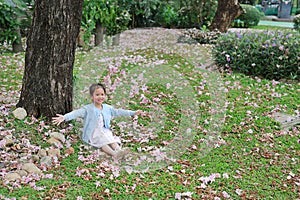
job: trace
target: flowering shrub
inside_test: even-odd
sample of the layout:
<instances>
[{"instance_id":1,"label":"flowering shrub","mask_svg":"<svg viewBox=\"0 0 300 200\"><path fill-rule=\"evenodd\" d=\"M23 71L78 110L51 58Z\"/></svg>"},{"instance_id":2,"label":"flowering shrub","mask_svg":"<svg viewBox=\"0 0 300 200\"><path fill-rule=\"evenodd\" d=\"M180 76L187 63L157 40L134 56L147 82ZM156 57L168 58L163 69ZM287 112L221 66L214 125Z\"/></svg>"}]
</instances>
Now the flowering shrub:
<instances>
[{"instance_id":1,"label":"flowering shrub","mask_svg":"<svg viewBox=\"0 0 300 200\"><path fill-rule=\"evenodd\" d=\"M300 36L299 32L277 31L272 31L256 32L247 31L243 32L229 32L220 36L212 52L215 62L219 67L246 74L247 75L260 76L269 79L273 79L277 80L285 78L291 79L289 78L300 80L300 47L299 40Z\"/></svg>"},{"instance_id":2,"label":"flowering shrub","mask_svg":"<svg viewBox=\"0 0 300 200\"><path fill-rule=\"evenodd\" d=\"M299 31L300 31L300 14L299 14L295 16L293 20L294 24L294 28Z\"/></svg>"}]
</instances>

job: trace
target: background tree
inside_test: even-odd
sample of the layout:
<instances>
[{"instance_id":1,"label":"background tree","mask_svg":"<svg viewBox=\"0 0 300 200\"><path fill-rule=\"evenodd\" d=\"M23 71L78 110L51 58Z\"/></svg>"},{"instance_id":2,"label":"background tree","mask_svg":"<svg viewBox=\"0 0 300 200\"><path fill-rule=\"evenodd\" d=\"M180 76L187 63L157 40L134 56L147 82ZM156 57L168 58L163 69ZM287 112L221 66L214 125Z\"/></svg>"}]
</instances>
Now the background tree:
<instances>
[{"instance_id":1,"label":"background tree","mask_svg":"<svg viewBox=\"0 0 300 200\"><path fill-rule=\"evenodd\" d=\"M31 1L27 0L14 0L12 1L0 0L0 44L5 44L3 43L11 44L13 52L19 52L24 51L22 44L21 37L22 39L22 34L26 28L27 28L30 21L30 7Z\"/></svg>"},{"instance_id":2,"label":"background tree","mask_svg":"<svg viewBox=\"0 0 300 200\"><path fill-rule=\"evenodd\" d=\"M65 113L72 110L73 90L73 84L72 80L73 74L73 67L75 55L76 42L80 27L82 12L83 0L60 0L52 1L36 0L34 10L32 23L27 40L27 47L25 57L25 69L23 79L21 94L17 107L21 107L25 108L29 116L39 117L43 116L49 118L55 115L55 113Z\"/></svg>"},{"instance_id":3,"label":"background tree","mask_svg":"<svg viewBox=\"0 0 300 200\"><path fill-rule=\"evenodd\" d=\"M82 24L81 24L84 29L84 39L87 44L88 42L89 44L91 35L94 34L95 36L95 46L96 46L100 45L103 41L104 30L110 22L115 9L114 0L85 0L84 2L82 18Z\"/></svg>"},{"instance_id":4,"label":"background tree","mask_svg":"<svg viewBox=\"0 0 300 200\"><path fill-rule=\"evenodd\" d=\"M216 29L222 32L226 32L236 18L244 12L237 0L219 0L217 10L212 22L212 23L209 27L210 30L214 30Z\"/></svg>"}]
</instances>

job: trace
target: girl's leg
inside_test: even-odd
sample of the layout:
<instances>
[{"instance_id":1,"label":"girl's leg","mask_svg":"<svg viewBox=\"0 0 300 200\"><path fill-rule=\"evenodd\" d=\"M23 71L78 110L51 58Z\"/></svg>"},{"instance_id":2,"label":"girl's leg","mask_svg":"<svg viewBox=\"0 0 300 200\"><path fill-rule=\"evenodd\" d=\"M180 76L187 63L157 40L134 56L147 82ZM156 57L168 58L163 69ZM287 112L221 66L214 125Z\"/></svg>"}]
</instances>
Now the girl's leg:
<instances>
[{"instance_id":1,"label":"girl's leg","mask_svg":"<svg viewBox=\"0 0 300 200\"><path fill-rule=\"evenodd\" d=\"M101 147L101 150L111 156L115 156L116 155L116 151L113 149L108 145L105 145Z\"/></svg>"}]
</instances>

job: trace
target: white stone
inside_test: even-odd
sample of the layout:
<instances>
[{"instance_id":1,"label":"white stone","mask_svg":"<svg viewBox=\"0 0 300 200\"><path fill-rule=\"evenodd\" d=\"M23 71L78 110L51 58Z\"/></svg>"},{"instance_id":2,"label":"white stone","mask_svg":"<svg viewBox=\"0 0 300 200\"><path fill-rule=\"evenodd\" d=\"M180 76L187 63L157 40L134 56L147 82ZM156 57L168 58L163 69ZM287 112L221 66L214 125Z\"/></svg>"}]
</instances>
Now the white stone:
<instances>
[{"instance_id":1,"label":"white stone","mask_svg":"<svg viewBox=\"0 0 300 200\"><path fill-rule=\"evenodd\" d=\"M18 108L12 112L15 118L20 119L18 120L23 120L27 115L27 113L25 109L23 108Z\"/></svg>"}]
</instances>

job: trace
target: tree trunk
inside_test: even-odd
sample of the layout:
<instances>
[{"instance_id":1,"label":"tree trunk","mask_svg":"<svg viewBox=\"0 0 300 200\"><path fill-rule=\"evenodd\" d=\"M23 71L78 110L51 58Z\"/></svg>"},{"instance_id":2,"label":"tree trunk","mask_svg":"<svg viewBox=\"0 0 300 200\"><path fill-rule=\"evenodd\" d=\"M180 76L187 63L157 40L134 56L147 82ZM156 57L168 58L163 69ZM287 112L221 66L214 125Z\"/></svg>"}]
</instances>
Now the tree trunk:
<instances>
[{"instance_id":1,"label":"tree trunk","mask_svg":"<svg viewBox=\"0 0 300 200\"><path fill-rule=\"evenodd\" d=\"M115 46L119 46L120 42L120 37L121 33L118 33L112 37L112 45Z\"/></svg>"},{"instance_id":2,"label":"tree trunk","mask_svg":"<svg viewBox=\"0 0 300 200\"><path fill-rule=\"evenodd\" d=\"M234 0L219 0L218 2L218 6L217 11L215 15L212 23L210 27L208 28L211 30L216 30L216 29L222 32L227 32L231 25L234 20L235 19L244 12L238 1Z\"/></svg>"},{"instance_id":3,"label":"tree trunk","mask_svg":"<svg viewBox=\"0 0 300 200\"><path fill-rule=\"evenodd\" d=\"M103 43L104 33L104 27L102 27L100 20L97 20L96 24L95 37L95 46L98 46Z\"/></svg>"},{"instance_id":4,"label":"tree trunk","mask_svg":"<svg viewBox=\"0 0 300 200\"><path fill-rule=\"evenodd\" d=\"M12 46L13 52L17 53L19 52L23 52L24 50L22 44L21 37L20 28L18 27L17 26L16 30L18 37L19 38L15 41L13 41Z\"/></svg>"},{"instance_id":5,"label":"tree trunk","mask_svg":"<svg viewBox=\"0 0 300 200\"><path fill-rule=\"evenodd\" d=\"M15 28L17 29L15 30L18 36L18 39L14 41L13 40L12 46L13 52L17 53L19 52L23 52L24 50L22 44L22 42L21 37L22 39L20 28L19 26ZM20 18L17 19L19 23L21 20Z\"/></svg>"},{"instance_id":6,"label":"tree trunk","mask_svg":"<svg viewBox=\"0 0 300 200\"><path fill-rule=\"evenodd\" d=\"M37 118L42 116L49 120L53 116L57 113L65 113L72 110L73 90L73 68L76 46L76 42L80 27L82 12L83 0L58 0L54 1L36 0L32 23L27 40L27 47L25 57L25 69L23 79L21 94L17 107L24 107L29 116L33 116Z\"/></svg>"}]
</instances>

